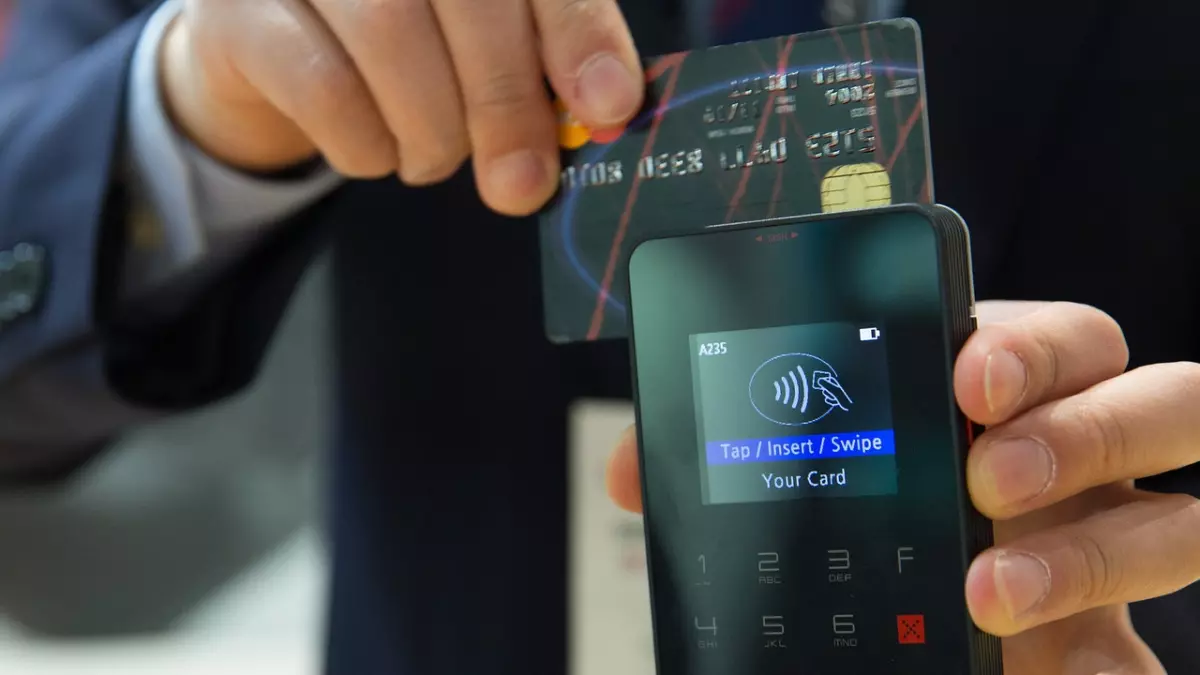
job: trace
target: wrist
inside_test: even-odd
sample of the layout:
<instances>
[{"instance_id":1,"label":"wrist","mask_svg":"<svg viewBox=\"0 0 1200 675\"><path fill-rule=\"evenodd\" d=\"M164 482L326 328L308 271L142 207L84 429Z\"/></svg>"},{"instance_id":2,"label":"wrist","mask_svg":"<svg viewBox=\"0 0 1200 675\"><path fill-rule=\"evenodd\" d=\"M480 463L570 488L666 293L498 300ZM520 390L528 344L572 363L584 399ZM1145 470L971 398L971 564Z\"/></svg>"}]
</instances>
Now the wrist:
<instances>
[{"instance_id":1,"label":"wrist","mask_svg":"<svg viewBox=\"0 0 1200 675\"><path fill-rule=\"evenodd\" d=\"M318 151L298 127L265 100L239 74L231 73L219 78L213 77L196 55L186 21L182 16L175 19L165 33L159 47L159 87L165 112L179 133L212 158L236 169L259 173L274 172L312 160Z\"/></svg>"}]
</instances>

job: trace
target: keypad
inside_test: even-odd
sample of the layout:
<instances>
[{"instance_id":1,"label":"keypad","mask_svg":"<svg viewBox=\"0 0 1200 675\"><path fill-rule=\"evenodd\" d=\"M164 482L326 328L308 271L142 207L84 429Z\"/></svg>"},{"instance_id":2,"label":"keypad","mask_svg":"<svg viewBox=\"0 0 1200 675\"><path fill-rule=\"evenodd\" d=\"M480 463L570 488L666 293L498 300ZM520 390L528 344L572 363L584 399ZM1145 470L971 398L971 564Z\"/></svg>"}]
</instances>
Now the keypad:
<instances>
[{"instance_id":1,"label":"keypad","mask_svg":"<svg viewBox=\"0 0 1200 675\"><path fill-rule=\"evenodd\" d=\"M917 542L881 541L866 546L861 542L804 547L803 542L785 547L761 545L718 551L699 551L693 556L695 571L683 596L694 674L737 672L798 675L827 673L827 664L838 663L848 668L840 673L891 673L871 669L883 663L896 668L925 667L928 650L937 649L938 637L963 628L956 616L946 616L930 593L931 583L945 590L945 570L954 569L953 550L942 549L942 560L927 558ZM930 675L937 671L920 670L921 675Z\"/></svg>"}]
</instances>

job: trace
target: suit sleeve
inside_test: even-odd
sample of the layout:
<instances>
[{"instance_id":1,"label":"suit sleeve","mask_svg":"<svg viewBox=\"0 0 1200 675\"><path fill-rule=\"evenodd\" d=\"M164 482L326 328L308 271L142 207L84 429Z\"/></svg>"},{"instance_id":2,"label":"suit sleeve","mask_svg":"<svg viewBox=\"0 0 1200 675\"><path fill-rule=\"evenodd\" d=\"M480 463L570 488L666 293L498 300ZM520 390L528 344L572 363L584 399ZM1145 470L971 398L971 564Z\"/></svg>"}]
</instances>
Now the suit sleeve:
<instances>
[{"instance_id":1,"label":"suit sleeve","mask_svg":"<svg viewBox=\"0 0 1200 675\"><path fill-rule=\"evenodd\" d=\"M166 320L145 321L151 307L171 304L173 290L168 284L142 299L143 306L117 302L130 206L122 175L125 108L132 55L154 4L112 0L39 0L18 3L4 60L0 62L0 481L24 481L57 477L74 469L124 430L171 413L210 403L236 392L251 381L295 285L320 241L320 204L257 244L196 295L189 289L189 305ZM30 250L38 252L36 268L28 262Z\"/></svg>"}]
</instances>

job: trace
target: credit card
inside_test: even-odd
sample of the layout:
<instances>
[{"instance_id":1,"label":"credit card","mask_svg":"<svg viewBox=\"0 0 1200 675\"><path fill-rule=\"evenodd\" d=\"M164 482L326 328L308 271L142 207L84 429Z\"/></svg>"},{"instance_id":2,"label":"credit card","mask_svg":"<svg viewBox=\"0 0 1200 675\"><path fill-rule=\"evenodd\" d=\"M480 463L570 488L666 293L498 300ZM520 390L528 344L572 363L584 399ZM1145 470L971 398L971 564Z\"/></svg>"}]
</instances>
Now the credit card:
<instances>
[{"instance_id":1,"label":"credit card","mask_svg":"<svg viewBox=\"0 0 1200 675\"><path fill-rule=\"evenodd\" d=\"M560 191L539 215L545 330L550 341L564 343L626 337L625 261L632 247L643 238L749 220L875 207L895 203L934 203L919 32L915 21L898 19L660 56L646 60L647 106L625 129L591 132L560 109L559 141L564 153Z\"/></svg>"}]
</instances>

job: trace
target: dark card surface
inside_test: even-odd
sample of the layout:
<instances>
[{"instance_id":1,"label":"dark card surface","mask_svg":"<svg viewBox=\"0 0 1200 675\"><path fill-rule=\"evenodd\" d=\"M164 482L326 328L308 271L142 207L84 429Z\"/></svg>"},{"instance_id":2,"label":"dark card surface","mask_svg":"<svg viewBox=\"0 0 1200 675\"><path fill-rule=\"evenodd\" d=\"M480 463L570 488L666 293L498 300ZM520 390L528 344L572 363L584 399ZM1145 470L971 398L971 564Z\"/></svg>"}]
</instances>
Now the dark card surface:
<instances>
[{"instance_id":1,"label":"dark card surface","mask_svg":"<svg viewBox=\"0 0 1200 675\"><path fill-rule=\"evenodd\" d=\"M911 20L895 20L654 57L646 62L648 93L646 109L626 129L590 132L564 114L559 125L564 167L560 192L539 216L546 335L558 343L625 337L625 262L632 246L645 237L740 221L874 207L894 203L933 203L919 29Z\"/></svg>"}]
</instances>

